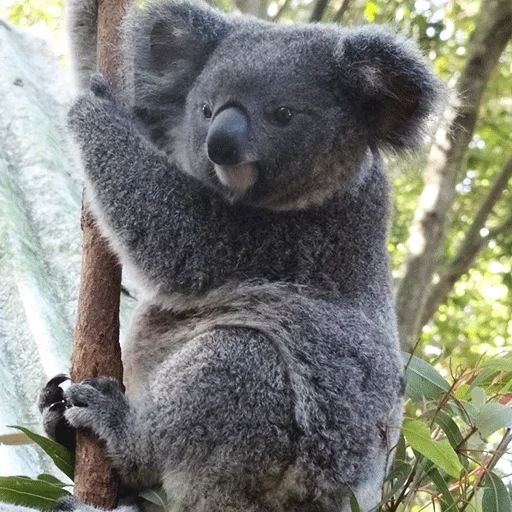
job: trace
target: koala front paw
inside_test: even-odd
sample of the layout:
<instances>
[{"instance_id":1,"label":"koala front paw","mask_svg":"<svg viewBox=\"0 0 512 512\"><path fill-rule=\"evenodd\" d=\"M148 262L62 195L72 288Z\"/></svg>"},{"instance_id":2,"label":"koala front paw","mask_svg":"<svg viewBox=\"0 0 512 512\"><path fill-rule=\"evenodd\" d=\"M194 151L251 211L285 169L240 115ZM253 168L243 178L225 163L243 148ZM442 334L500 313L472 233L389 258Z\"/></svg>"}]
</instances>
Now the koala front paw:
<instances>
[{"instance_id":1,"label":"koala front paw","mask_svg":"<svg viewBox=\"0 0 512 512\"><path fill-rule=\"evenodd\" d=\"M96 73L91 76L90 83L90 89L93 94L97 97L109 101L114 101L114 98L112 90L109 84L105 78L101 73Z\"/></svg>"},{"instance_id":2,"label":"koala front paw","mask_svg":"<svg viewBox=\"0 0 512 512\"><path fill-rule=\"evenodd\" d=\"M73 452L75 449L75 433L74 429L67 421L64 415L66 409L66 405L64 397L64 392L60 385L70 378L65 375L60 374L49 380L41 391L38 398L38 406L43 418L43 427L47 436L61 444Z\"/></svg>"},{"instance_id":3,"label":"koala front paw","mask_svg":"<svg viewBox=\"0 0 512 512\"><path fill-rule=\"evenodd\" d=\"M75 428L89 428L107 442L116 432L122 432L128 409L128 403L115 380L103 377L88 378L78 384L71 385L64 395L66 406L65 416L68 422Z\"/></svg>"},{"instance_id":4,"label":"koala front paw","mask_svg":"<svg viewBox=\"0 0 512 512\"><path fill-rule=\"evenodd\" d=\"M72 496L66 496L59 499L56 504L52 509L53 512L72 512L77 511L80 507L81 503L77 499Z\"/></svg>"}]
</instances>

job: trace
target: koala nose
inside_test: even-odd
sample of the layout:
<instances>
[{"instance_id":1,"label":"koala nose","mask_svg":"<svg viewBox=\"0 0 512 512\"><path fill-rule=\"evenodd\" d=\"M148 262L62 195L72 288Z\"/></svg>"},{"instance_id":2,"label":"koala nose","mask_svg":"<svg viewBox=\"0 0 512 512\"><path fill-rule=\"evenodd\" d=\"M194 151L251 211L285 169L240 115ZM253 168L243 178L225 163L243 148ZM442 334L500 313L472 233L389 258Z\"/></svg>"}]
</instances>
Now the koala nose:
<instances>
[{"instance_id":1,"label":"koala nose","mask_svg":"<svg viewBox=\"0 0 512 512\"><path fill-rule=\"evenodd\" d=\"M219 112L214 118L208 132L207 141L207 150L208 156L213 163L220 165L236 165L243 162L248 136L248 121L246 115L239 109L235 107L229 107Z\"/></svg>"}]
</instances>

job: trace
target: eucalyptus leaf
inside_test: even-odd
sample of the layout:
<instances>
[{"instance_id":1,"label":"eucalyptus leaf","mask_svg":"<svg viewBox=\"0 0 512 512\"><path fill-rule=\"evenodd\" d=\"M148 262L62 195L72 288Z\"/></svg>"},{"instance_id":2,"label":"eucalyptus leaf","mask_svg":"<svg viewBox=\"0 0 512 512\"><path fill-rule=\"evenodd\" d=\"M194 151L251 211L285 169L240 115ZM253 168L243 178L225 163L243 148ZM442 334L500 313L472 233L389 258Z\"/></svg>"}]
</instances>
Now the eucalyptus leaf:
<instances>
[{"instance_id":1,"label":"eucalyptus leaf","mask_svg":"<svg viewBox=\"0 0 512 512\"><path fill-rule=\"evenodd\" d=\"M361 509L356 496L354 492L351 492L350 501L350 511L353 512L361 512Z\"/></svg>"},{"instance_id":2,"label":"eucalyptus leaf","mask_svg":"<svg viewBox=\"0 0 512 512\"><path fill-rule=\"evenodd\" d=\"M445 504L447 508L443 509L443 512L454 511L456 510L456 504L453 496L451 493L445 480L437 468L434 465L427 473L428 478L432 481L438 491L442 495L442 500Z\"/></svg>"},{"instance_id":3,"label":"eucalyptus leaf","mask_svg":"<svg viewBox=\"0 0 512 512\"><path fill-rule=\"evenodd\" d=\"M427 425L420 421L416 420L406 420L404 423L403 432L406 439L411 447L431 461L439 468L457 479L463 468L456 453L448 442L435 441L431 437L430 430Z\"/></svg>"},{"instance_id":4,"label":"eucalyptus leaf","mask_svg":"<svg viewBox=\"0 0 512 512\"><path fill-rule=\"evenodd\" d=\"M482 499L482 509L486 512L512 512L512 502L510 496L506 487L502 480L493 472L487 472L484 482L485 488Z\"/></svg>"},{"instance_id":5,"label":"eucalyptus leaf","mask_svg":"<svg viewBox=\"0 0 512 512\"><path fill-rule=\"evenodd\" d=\"M35 433L24 427L18 426L8 426L11 428L17 429L21 431L25 434L45 452L53 461L58 468L72 480L74 477L74 455L62 445L48 438Z\"/></svg>"},{"instance_id":6,"label":"eucalyptus leaf","mask_svg":"<svg viewBox=\"0 0 512 512\"><path fill-rule=\"evenodd\" d=\"M160 488L161 489L150 489L139 492L139 496L143 498L147 501L161 507L167 511L168 509L168 499L166 494L164 490Z\"/></svg>"},{"instance_id":7,"label":"eucalyptus leaf","mask_svg":"<svg viewBox=\"0 0 512 512\"><path fill-rule=\"evenodd\" d=\"M406 364L406 388L405 395L416 402L420 402L424 399L431 400L437 400L444 394L449 391L450 387L449 383L443 378L435 368L428 363L416 357L405 353L404 356Z\"/></svg>"},{"instance_id":8,"label":"eucalyptus leaf","mask_svg":"<svg viewBox=\"0 0 512 512\"><path fill-rule=\"evenodd\" d=\"M512 407L502 405L497 402L488 402L480 408L480 411L478 415L475 419L475 424L483 438L487 438L499 429L512 427Z\"/></svg>"},{"instance_id":9,"label":"eucalyptus leaf","mask_svg":"<svg viewBox=\"0 0 512 512\"><path fill-rule=\"evenodd\" d=\"M512 372L512 357L509 353L509 355L495 358L487 360L481 365L483 368L487 368L493 370L509 372Z\"/></svg>"},{"instance_id":10,"label":"eucalyptus leaf","mask_svg":"<svg viewBox=\"0 0 512 512\"><path fill-rule=\"evenodd\" d=\"M54 484L42 479L33 479L25 477L0 477L0 502L23 506L30 507L40 510L48 510L54 507L57 500L71 493Z\"/></svg>"}]
</instances>

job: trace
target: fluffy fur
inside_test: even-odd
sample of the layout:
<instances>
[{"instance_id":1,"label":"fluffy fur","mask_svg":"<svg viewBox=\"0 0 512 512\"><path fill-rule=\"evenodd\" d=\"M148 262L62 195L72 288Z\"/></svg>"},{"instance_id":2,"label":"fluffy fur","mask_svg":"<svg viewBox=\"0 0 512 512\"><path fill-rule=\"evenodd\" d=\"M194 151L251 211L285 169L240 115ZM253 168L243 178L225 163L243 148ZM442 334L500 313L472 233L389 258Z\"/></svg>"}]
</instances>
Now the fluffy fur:
<instances>
[{"instance_id":1,"label":"fluffy fur","mask_svg":"<svg viewBox=\"0 0 512 512\"><path fill-rule=\"evenodd\" d=\"M81 151L87 197L99 225L126 268L139 280L141 296L124 353L127 392L125 397L110 380L99 378L72 385L65 395L67 421L75 427L90 427L103 439L124 484L134 490L162 483L174 512L251 512L348 511L351 489L365 512L379 504L381 485L389 463L388 453L398 440L403 396L403 367L398 344L386 241L389 210L388 185L380 154L381 147L408 151L421 142L426 123L439 105L441 87L411 43L378 27L347 29L325 25L278 26L250 18L229 16L202 5L164 2L130 12L123 29L127 107L113 101L106 82L96 75L91 91L81 96L69 112L69 127ZM218 178L233 168L216 167L207 156L206 140L218 112L231 106L243 114L249 127L243 149L257 182L239 194ZM275 122L276 108L289 107L293 117L286 126ZM203 116L205 103L213 117Z\"/></svg>"}]
</instances>

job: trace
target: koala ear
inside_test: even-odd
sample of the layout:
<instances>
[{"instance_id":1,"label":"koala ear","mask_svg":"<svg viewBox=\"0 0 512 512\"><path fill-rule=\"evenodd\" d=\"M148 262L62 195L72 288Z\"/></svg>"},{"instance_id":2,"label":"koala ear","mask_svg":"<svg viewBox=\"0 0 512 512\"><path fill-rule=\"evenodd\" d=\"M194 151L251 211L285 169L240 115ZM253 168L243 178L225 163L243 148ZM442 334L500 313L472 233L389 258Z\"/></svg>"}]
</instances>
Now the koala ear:
<instances>
[{"instance_id":1,"label":"koala ear","mask_svg":"<svg viewBox=\"0 0 512 512\"><path fill-rule=\"evenodd\" d=\"M445 88L441 81L435 76L414 43L379 26L367 26L349 32L341 42L337 52L336 59L344 86L348 88L356 99L358 108L366 123L371 140L376 143L397 150L406 150L413 149L422 143L431 121L439 116L445 103Z\"/></svg>"},{"instance_id":2,"label":"koala ear","mask_svg":"<svg viewBox=\"0 0 512 512\"><path fill-rule=\"evenodd\" d=\"M136 7L132 8L123 22L122 31L124 67L133 75L134 104L151 109L159 109L158 102L182 103L193 81L200 72L217 44L231 31L232 24L224 14L204 4L196 4L181 2L154 0L140 8Z\"/></svg>"},{"instance_id":3,"label":"koala ear","mask_svg":"<svg viewBox=\"0 0 512 512\"><path fill-rule=\"evenodd\" d=\"M222 13L206 6L184 3L171 2L160 4L155 4L149 8L150 26L148 31L150 35L149 44L151 58L155 67L164 71L178 63L185 65L196 66L200 63L204 63L219 41L227 35L230 30L230 24Z\"/></svg>"}]
</instances>

